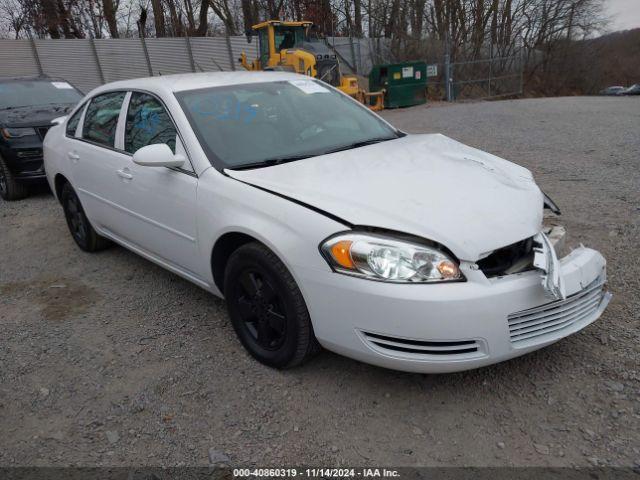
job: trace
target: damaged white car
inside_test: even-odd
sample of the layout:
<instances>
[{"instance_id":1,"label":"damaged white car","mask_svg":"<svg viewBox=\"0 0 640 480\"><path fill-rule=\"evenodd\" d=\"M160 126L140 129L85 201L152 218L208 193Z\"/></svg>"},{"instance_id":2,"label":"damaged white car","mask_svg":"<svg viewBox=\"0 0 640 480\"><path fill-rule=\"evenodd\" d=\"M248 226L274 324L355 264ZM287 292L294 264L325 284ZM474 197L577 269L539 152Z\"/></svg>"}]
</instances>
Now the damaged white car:
<instances>
[{"instance_id":1,"label":"damaged white car","mask_svg":"<svg viewBox=\"0 0 640 480\"><path fill-rule=\"evenodd\" d=\"M45 168L51 186L61 202L71 234L82 250L97 251L114 241L227 300L231 322L242 344L260 362L281 368L298 365L323 348L378 366L414 372L451 372L488 365L536 350L582 329L601 315L611 297L605 290L605 260L599 252L583 247L562 255L563 228L543 226L543 207L560 211L540 190L527 169L439 135L407 135L334 88L306 77L280 72L250 73L246 72L165 76L112 83L92 91L71 114L48 132L44 144Z\"/></svg>"}]
</instances>

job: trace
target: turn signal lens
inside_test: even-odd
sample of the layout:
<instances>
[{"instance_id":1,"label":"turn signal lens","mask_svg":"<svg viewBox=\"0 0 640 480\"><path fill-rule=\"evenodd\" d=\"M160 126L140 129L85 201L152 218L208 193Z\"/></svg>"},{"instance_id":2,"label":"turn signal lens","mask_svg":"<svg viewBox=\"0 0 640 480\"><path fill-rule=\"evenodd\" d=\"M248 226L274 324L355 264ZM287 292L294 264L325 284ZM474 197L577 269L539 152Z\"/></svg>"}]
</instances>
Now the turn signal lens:
<instances>
[{"instance_id":1,"label":"turn signal lens","mask_svg":"<svg viewBox=\"0 0 640 480\"><path fill-rule=\"evenodd\" d=\"M354 264L351 258L350 250L353 242L349 240L343 240L339 241L331 246L331 255L336 262L342 267L348 269L354 269Z\"/></svg>"},{"instance_id":2,"label":"turn signal lens","mask_svg":"<svg viewBox=\"0 0 640 480\"><path fill-rule=\"evenodd\" d=\"M451 261L446 260L441 262L437 265L437 269L440 273L444 279L460 278L460 273L459 268Z\"/></svg>"}]
</instances>

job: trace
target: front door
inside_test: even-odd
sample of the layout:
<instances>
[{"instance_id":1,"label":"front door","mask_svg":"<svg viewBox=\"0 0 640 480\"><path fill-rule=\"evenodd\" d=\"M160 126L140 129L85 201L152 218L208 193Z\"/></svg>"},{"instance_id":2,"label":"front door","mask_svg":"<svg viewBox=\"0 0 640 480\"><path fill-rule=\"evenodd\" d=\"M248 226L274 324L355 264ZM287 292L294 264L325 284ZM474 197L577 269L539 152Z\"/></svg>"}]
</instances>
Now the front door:
<instances>
[{"instance_id":1,"label":"front door","mask_svg":"<svg viewBox=\"0 0 640 480\"><path fill-rule=\"evenodd\" d=\"M196 200L198 179L190 164L175 126L163 104L152 94L132 91L126 115L121 119L124 123L122 145L125 155L119 168L127 171L130 178L121 180L126 184L120 203L132 219L123 235L124 239L183 272L198 279L206 278L208 266L202 264L198 250L196 220ZM138 149L147 145L165 143L175 152L183 155L187 160L182 168L151 167L136 165L131 158Z\"/></svg>"}]
</instances>

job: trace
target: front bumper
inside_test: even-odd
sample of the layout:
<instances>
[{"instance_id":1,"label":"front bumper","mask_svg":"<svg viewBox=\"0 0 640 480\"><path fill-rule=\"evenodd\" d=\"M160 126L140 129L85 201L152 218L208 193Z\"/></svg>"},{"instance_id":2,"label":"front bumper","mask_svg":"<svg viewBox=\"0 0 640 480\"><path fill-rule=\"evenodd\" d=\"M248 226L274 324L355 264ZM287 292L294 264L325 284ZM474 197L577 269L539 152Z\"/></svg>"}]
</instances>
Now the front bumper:
<instances>
[{"instance_id":1,"label":"front bumper","mask_svg":"<svg viewBox=\"0 0 640 480\"><path fill-rule=\"evenodd\" d=\"M10 147L4 146L0 148L0 152L13 176L17 179L24 180L33 180L45 178L42 144L40 140L30 140L31 136L26 139L15 139Z\"/></svg>"},{"instance_id":2,"label":"front bumper","mask_svg":"<svg viewBox=\"0 0 640 480\"><path fill-rule=\"evenodd\" d=\"M411 372L436 373L460 371L489 365L534 351L580 330L599 318L609 302L610 296L604 289L606 278L606 261L599 252L581 246L559 261L567 296L566 300L555 301L546 297L541 281L541 272L536 270L489 279L479 271L461 265L468 282L424 285L404 285L370 281L329 272L302 269L297 272L311 316L316 336L323 346L337 353L378 366Z\"/></svg>"}]
</instances>

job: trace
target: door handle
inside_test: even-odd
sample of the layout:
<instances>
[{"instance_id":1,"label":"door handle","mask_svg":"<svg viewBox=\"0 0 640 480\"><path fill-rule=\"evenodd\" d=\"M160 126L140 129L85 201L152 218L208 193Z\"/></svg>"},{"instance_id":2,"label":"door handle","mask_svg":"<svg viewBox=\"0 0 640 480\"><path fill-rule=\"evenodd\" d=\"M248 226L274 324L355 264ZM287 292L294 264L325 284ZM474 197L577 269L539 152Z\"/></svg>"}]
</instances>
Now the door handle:
<instances>
[{"instance_id":1,"label":"door handle","mask_svg":"<svg viewBox=\"0 0 640 480\"><path fill-rule=\"evenodd\" d=\"M118 170L116 171L117 175L123 179L128 180L129 180L133 179L133 175L129 173L128 169L125 168L125 169Z\"/></svg>"},{"instance_id":2,"label":"door handle","mask_svg":"<svg viewBox=\"0 0 640 480\"><path fill-rule=\"evenodd\" d=\"M74 152L68 152L68 158L75 163L79 162L80 156Z\"/></svg>"}]
</instances>

